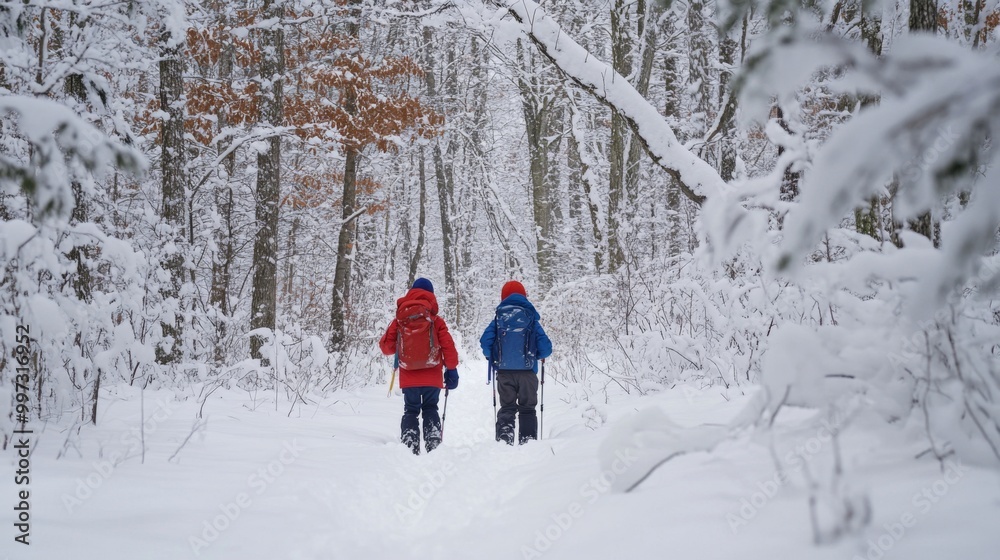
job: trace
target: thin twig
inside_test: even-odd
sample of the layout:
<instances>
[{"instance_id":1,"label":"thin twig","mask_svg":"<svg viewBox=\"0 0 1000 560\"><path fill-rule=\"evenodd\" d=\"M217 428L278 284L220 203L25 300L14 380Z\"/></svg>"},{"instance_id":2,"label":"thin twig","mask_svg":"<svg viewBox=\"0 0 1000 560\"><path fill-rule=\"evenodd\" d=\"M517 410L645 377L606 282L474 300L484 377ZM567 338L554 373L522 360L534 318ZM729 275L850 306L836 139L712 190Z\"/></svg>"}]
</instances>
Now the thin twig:
<instances>
[{"instance_id":1,"label":"thin twig","mask_svg":"<svg viewBox=\"0 0 1000 560\"><path fill-rule=\"evenodd\" d=\"M168 462L172 462L177 455L184 447L191 437L205 425L207 421L197 417L194 423L190 432L184 440L171 456L168 460Z\"/></svg>"},{"instance_id":2,"label":"thin twig","mask_svg":"<svg viewBox=\"0 0 1000 560\"><path fill-rule=\"evenodd\" d=\"M648 472L625 490L625 493L629 493L637 487L643 482L656 470L661 466L677 456L687 453L686 451L677 451L658 462L650 468Z\"/></svg>"}]
</instances>

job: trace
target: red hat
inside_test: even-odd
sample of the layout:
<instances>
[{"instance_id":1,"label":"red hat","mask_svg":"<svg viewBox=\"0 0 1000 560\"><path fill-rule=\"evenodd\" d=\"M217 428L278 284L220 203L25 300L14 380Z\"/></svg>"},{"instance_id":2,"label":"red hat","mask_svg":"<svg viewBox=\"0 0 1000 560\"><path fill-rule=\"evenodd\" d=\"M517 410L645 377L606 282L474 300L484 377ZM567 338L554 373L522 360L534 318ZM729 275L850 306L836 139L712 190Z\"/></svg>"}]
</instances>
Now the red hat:
<instances>
[{"instance_id":1,"label":"red hat","mask_svg":"<svg viewBox=\"0 0 1000 560\"><path fill-rule=\"evenodd\" d=\"M501 292L501 301L513 294L519 294L526 297L526 292L524 287L519 281L508 281L503 285Z\"/></svg>"}]
</instances>

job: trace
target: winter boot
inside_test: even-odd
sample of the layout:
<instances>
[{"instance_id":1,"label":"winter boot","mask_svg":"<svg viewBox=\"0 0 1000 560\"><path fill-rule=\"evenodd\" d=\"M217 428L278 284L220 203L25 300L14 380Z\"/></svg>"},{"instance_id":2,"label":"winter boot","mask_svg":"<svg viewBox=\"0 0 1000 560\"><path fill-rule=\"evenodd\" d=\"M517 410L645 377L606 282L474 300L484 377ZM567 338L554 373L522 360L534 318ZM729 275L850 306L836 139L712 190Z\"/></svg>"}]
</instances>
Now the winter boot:
<instances>
[{"instance_id":1,"label":"winter boot","mask_svg":"<svg viewBox=\"0 0 1000 560\"><path fill-rule=\"evenodd\" d=\"M507 416L500 413L498 417L496 425L496 441L502 441L510 445L514 445L514 419L513 415Z\"/></svg>"},{"instance_id":2,"label":"winter boot","mask_svg":"<svg viewBox=\"0 0 1000 560\"><path fill-rule=\"evenodd\" d=\"M537 417L533 408L529 411L522 410L519 414L518 427L519 444L523 444L530 440L537 440L537 427L538 429Z\"/></svg>"},{"instance_id":3,"label":"winter boot","mask_svg":"<svg viewBox=\"0 0 1000 560\"><path fill-rule=\"evenodd\" d=\"M425 417L424 424L424 438L426 451L429 452L439 446L442 440L442 432L440 419L435 420L435 419Z\"/></svg>"},{"instance_id":4,"label":"winter boot","mask_svg":"<svg viewBox=\"0 0 1000 560\"><path fill-rule=\"evenodd\" d=\"M401 426L401 441L410 448L413 453L419 455L420 451L420 434L417 414L407 410L402 417Z\"/></svg>"}]
</instances>

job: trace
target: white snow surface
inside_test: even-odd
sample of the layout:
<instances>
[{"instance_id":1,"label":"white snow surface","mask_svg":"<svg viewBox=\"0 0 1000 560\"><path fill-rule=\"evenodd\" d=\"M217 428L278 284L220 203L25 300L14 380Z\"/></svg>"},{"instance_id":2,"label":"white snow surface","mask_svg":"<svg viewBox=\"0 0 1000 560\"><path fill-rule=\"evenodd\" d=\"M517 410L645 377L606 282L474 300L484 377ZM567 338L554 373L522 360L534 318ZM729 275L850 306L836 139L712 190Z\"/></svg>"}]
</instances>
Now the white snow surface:
<instances>
[{"instance_id":1,"label":"white snow surface","mask_svg":"<svg viewBox=\"0 0 1000 560\"><path fill-rule=\"evenodd\" d=\"M463 365L461 386L449 396L443 446L432 453L414 457L398 440L402 403L398 391L388 398L385 386L335 393L311 405L294 407L281 396L276 409L273 395L219 389L204 404L204 424L181 449L199 410L198 395L156 391L114 386L100 399L99 426L35 426L31 473L31 545L13 544L9 520L0 555L16 558L133 559L334 559L693 558L883 558L888 559L993 558L1000 541L995 527L1000 509L1000 479L994 471L954 464L950 476L933 459L912 460L922 445L916 435L889 446L863 429L841 434L841 445L855 486L868 490L873 509L870 527L826 546L812 543L807 486L792 467L778 480L768 443L744 430L720 437L753 396L732 388L678 386L642 397L622 395L601 406L577 399L552 371L546 382L544 439L514 448L493 441L492 399L482 363ZM786 408L775 425L785 446L797 441L803 456L821 454L814 410ZM2 496L15 497L12 453L5 451ZM662 465L631 492L624 491L655 462L679 450L686 451ZM583 419L597 406L608 422L593 430ZM145 456L140 443L140 410L145 412ZM913 516L915 524L893 533L903 515ZM868 550L879 542L891 545L877 557ZM790 447L772 451L779 458L796 452ZM928 488L934 500L920 498Z\"/></svg>"}]
</instances>

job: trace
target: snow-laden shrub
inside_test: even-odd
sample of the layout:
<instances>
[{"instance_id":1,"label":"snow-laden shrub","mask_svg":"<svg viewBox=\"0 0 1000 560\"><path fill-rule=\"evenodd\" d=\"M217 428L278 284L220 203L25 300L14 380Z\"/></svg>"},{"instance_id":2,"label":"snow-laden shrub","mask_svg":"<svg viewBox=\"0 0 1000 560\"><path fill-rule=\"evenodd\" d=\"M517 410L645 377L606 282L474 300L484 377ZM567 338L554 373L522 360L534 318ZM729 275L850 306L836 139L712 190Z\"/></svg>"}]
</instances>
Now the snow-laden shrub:
<instances>
[{"instance_id":1,"label":"snow-laden shrub","mask_svg":"<svg viewBox=\"0 0 1000 560\"><path fill-rule=\"evenodd\" d=\"M763 120L776 98L793 103L807 79L837 67L826 86L843 94L876 96L880 102L859 106L850 121L834 129L823 143L787 153L783 163L803 172L793 197L782 189L779 166L772 175L752 179L709 200L703 211L706 247L720 264L734 252L754 254L766 265L764 274L794 286L829 305L830 321L820 324L787 322L773 331L761 367L762 390L740 420L770 429L785 405L809 406L829 416L879 418L882 422L865 422L868 430L942 461L953 454L970 463L1000 465L1000 425L996 420L1000 399L998 271L995 265L1000 241L1000 197L996 138L1000 130L1000 73L994 56L926 35L898 38L889 54L876 58L865 47L805 25L786 28L761 42L750 57L752 70L743 76L743 109ZM808 483L815 541L827 541L859 529L856 493L842 483L845 475L839 460L814 463ZM868 236L855 233L852 212L880 206L892 210L876 219L879 227ZM832 241L837 251L824 251Z\"/></svg>"},{"instance_id":2,"label":"snow-laden shrub","mask_svg":"<svg viewBox=\"0 0 1000 560\"><path fill-rule=\"evenodd\" d=\"M80 420L94 417L94 402L103 376L134 376L133 364L146 359L151 349L144 337L136 335L131 319L144 316L142 291L134 289L146 266L145 258L126 243L106 235L103 229L80 217L86 212L82 198L92 196L114 168L137 173L146 167L140 152L104 134L69 108L53 100L8 94L0 99L0 128L3 132L0 161L0 375L1 398L12 403L17 390L30 392L30 407L22 419L55 420L68 413ZM27 364L11 358L19 344L17 334L28 333ZM1 426L5 446L16 416L12 405ZM17 386L17 367L27 368L28 383Z\"/></svg>"},{"instance_id":3,"label":"snow-laden shrub","mask_svg":"<svg viewBox=\"0 0 1000 560\"><path fill-rule=\"evenodd\" d=\"M1000 192L997 188L997 143L992 140L1000 131L1000 73L994 57L930 35L901 37L890 54L878 59L859 46L828 35L792 34L783 41L760 48L758 72L747 77L746 93L751 113L760 108L766 91L791 97L811 71L830 66L851 69L828 86L853 93L882 95L879 104L865 107L799 163L805 169L796 201L781 201L779 185L761 179L709 202L705 210L706 235L717 258L735 243L760 256L769 271L817 294L828 294L838 319L819 328L792 325L775 332L761 373L767 401L760 410L772 415L786 402L820 407L837 406L859 394L868 395L872 406L891 424L922 424L931 449L940 457L953 451L970 461L1000 463L1000 428L994 420L1000 397L997 361L998 275L995 256L1000 243ZM848 218L856 207L866 207L872 196L891 198L892 215L887 220L894 230L880 242L851 231ZM854 249L824 263L810 257L831 239ZM923 216L937 224L928 239L905 226ZM792 74L783 73L778 60L801 60L808 51L811 65ZM775 208L783 214L780 232L763 230Z\"/></svg>"},{"instance_id":4,"label":"snow-laden shrub","mask_svg":"<svg viewBox=\"0 0 1000 560\"><path fill-rule=\"evenodd\" d=\"M626 392L637 391L642 393L683 379L730 386L755 383L771 330L785 323L819 325L835 320L836 313L828 300L787 282L772 284L761 281L759 265L746 256L730 261L723 269L714 269L698 258L685 253L677 257L647 262L636 270L628 268L615 275L589 277L553 288L539 306L544 324L557 350L553 364L566 381L594 387L616 387Z\"/></svg>"},{"instance_id":5,"label":"snow-laden shrub","mask_svg":"<svg viewBox=\"0 0 1000 560\"><path fill-rule=\"evenodd\" d=\"M32 409L29 418L47 420L71 414L82 420L91 420L94 400L102 379L107 383L132 382L142 366L151 364L157 337L144 336L142 325L148 318L143 304L145 295L141 278L148 266L142 254L135 252L127 243L107 236L91 224L67 227L61 230L17 220L0 222L0 260L3 264L3 279L0 283L0 356L11 357L15 346L15 334L18 324L29 329L31 358L29 365ZM15 362L3 358L0 362L5 390L13 390Z\"/></svg>"}]
</instances>

